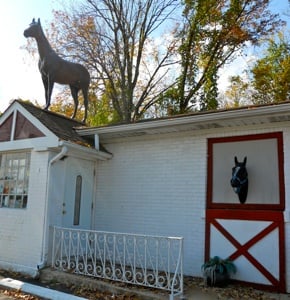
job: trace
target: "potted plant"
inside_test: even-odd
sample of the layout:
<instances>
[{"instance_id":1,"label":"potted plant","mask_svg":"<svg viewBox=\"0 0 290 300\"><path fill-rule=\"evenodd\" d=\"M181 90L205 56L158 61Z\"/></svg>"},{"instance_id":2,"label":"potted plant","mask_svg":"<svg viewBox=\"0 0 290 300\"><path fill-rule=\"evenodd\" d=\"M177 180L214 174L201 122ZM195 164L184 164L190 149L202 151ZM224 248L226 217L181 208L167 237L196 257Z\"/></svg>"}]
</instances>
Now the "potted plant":
<instances>
[{"instance_id":1,"label":"potted plant","mask_svg":"<svg viewBox=\"0 0 290 300\"><path fill-rule=\"evenodd\" d=\"M214 256L214 257L209 259L209 261L205 262L202 266L203 274L206 286L225 286L228 282L232 273L236 273L236 267L232 261L228 258L226 259L222 259L218 256Z\"/></svg>"}]
</instances>

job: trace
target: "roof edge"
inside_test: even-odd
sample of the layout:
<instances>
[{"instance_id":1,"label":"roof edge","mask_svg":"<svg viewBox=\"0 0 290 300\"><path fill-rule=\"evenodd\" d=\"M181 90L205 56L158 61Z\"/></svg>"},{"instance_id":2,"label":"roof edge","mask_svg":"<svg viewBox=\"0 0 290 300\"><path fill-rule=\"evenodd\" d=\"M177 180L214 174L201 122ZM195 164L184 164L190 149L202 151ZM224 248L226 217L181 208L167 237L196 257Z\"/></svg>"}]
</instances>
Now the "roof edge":
<instances>
[{"instance_id":1,"label":"roof edge","mask_svg":"<svg viewBox=\"0 0 290 300\"><path fill-rule=\"evenodd\" d=\"M148 120L141 122L134 123L113 125L100 127L84 128L80 128L76 129L77 133L83 136L108 134L112 133L129 132L133 132L139 130L148 130L156 128L163 128L171 126L176 126L190 124L205 123L219 121L224 121L232 119L241 118L249 118L256 117L264 115L281 114L290 113L290 102L282 103L269 105L257 106L249 106L241 108L236 109L226 110L218 111L220 110L204 113L198 113L163 119L156 119Z\"/></svg>"},{"instance_id":2,"label":"roof edge","mask_svg":"<svg viewBox=\"0 0 290 300\"><path fill-rule=\"evenodd\" d=\"M94 148L83 147L83 146L75 144L76 143L65 141L60 141L58 145L62 147L66 146L69 150L69 152L72 152L77 154L78 156L80 152L86 153L87 157L89 157L100 160L107 160L112 158L114 156L110 153L101 151Z\"/></svg>"}]
</instances>

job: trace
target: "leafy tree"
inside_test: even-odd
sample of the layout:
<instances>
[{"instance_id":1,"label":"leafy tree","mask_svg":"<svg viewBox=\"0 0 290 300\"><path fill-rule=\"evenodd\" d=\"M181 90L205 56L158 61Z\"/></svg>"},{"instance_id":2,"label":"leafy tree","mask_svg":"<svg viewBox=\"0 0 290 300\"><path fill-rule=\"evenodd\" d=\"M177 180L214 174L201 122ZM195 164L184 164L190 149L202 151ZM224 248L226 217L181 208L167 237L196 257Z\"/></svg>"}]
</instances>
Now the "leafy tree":
<instances>
[{"instance_id":1,"label":"leafy tree","mask_svg":"<svg viewBox=\"0 0 290 300\"><path fill-rule=\"evenodd\" d=\"M86 123L92 126L98 126L118 122L118 117L116 113L111 104L111 102L106 96L106 94L102 94L99 99L94 91L97 90L93 82L90 87L89 100L88 114L87 118ZM71 98L70 92L69 88L63 86L60 90L56 95L55 98L50 107L51 111L60 113L66 115L67 117L71 117L73 113L74 109L74 104ZM84 116L84 109L83 98L80 93L79 105L76 117L77 119L82 120Z\"/></svg>"},{"instance_id":2,"label":"leafy tree","mask_svg":"<svg viewBox=\"0 0 290 300\"><path fill-rule=\"evenodd\" d=\"M230 77L230 85L226 91L225 92L224 98L226 99L224 105L226 107L238 107L249 104L252 104L251 99L252 92L251 90L250 83L243 77L239 75L235 75Z\"/></svg>"},{"instance_id":3,"label":"leafy tree","mask_svg":"<svg viewBox=\"0 0 290 300\"><path fill-rule=\"evenodd\" d=\"M80 5L69 7L64 11L57 11L49 32L49 39L58 51L68 59L85 64L89 69L92 77L90 110L88 119L93 126L109 122L131 122L149 116L160 116L181 113L196 109L216 109L218 105L218 73L225 64L232 61L248 42L255 46L265 37L278 30L282 24L277 15L270 13L268 9L269 0L183 0L183 10L182 29L177 31L177 27L173 28L171 34L161 36L162 44L156 45L157 30L164 28L165 22L175 24L173 17L179 16L179 0L83 0ZM179 64L175 65L178 58Z\"/></svg>"},{"instance_id":4,"label":"leafy tree","mask_svg":"<svg viewBox=\"0 0 290 300\"><path fill-rule=\"evenodd\" d=\"M259 59L246 71L247 75L246 77L236 76L231 77L230 82L231 83L225 94L227 104L231 103L231 106L240 106L244 104L261 104L282 102L288 100L290 96L290 41L281 33L279 33L276 38L270 38L265 46L267 46L263 56Z\"/></svg>"},{"instance_id":5,"label":"leafy tree","mask_svg":"<svg viewBox=\"0 0 290 300\"><path fill-rule=\"evenodd\" d=\"M217 98L218 88L217 83L219 70L227 63L232 61L235 57L249 41L253 45L257 45L263 37L267 36L278 30L283 23L276 14L273 14L268 10L269 0L195 0L184 0L184 25L179 35L181 40L179 51L181 58L181 71L176 84L173 89L179 93L174 93L175 97L171 100L176 102L178 109L175 113L183 113L191 109L216 109L218 106Z\"/></svg>"},{"instance_id":6,"label":"leafy tree","mask_svg":"<svg viewBox=\"0 0 290 300\"><path fill-rule=\"evenodd\" d=\"M109 124L113 123L117 123L119 121L119 117L113 107L111 102L106 93L105 93L100 96L100 99L96 97L95 93L90 96L90 100L88 118L88 122L90 125L97 126Z\"/></svg>"},{"instance_id":7,"label":"leafy tree","mask_svg":"<svg viewBox=\"0 0 290 300\"><path fill-rule=\"evenodd\" d=\"M58 93L56 94L55 98L50 107L50 111L57 112L62 114L70 118L73 114L74 110L74 104L71 100L70 94L70 90L68 88L62 87ZM81 109L78 109L77 113L76 118L80 120L83 118L83 113ZM78 105L81 106L81 105L82 104Z\"/></svg>"},{"instance_id":8,"label":"leafy tree","mask_svg":"<svg viewBox=\"0 0 290 300\"><path fill-rule=\"evenodd\" d=\"M122 0L84 0L82 4L74 7L70 7L65 11L55 11L55 21L51 24L50 39L56 46L59 52L66 55L66 58L83 63L89 68L92 76L92 91L100 103L92 106L103 111L108 106L116 112L110 119L122 122L130 122L140 118L154 105L160 92L168 88L168 84L165 79L171 64L175 63L173 57L174 41L164 37L162 47L158 48L153 43L153 34L168 20L180 3L176 0Z\"/></svg>"},{"instance_id":9,"label":"leafy tree","mask_svg":"<svg viewBox=\"0 0 290 300\"><path fill-rule=\"evenodd\" d=\"M255 104L282 102L290 99L290 43L284 35L280 33L277 41L273 38L268 41L268 47L265 56L257 61L250 71L252 75L252 85L254 90L253 99L252 99Z\"/></svg>"}]
</instances>

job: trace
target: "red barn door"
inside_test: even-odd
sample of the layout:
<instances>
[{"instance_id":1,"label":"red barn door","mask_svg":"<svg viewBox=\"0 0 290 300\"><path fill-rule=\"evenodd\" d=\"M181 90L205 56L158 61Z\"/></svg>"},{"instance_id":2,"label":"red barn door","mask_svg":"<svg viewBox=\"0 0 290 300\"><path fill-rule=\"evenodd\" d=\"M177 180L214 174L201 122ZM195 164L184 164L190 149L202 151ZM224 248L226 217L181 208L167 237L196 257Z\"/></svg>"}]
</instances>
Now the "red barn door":
<instances>
[{"instance_id":1,"label":"red barn door","mask_svg":"<svg viewBox=\"0 0 290 300\"><path fill-rule=\"evenodd\" d=\"M284 212L284 185L282 132L277 133L208 139L208 180L206 220L206 233L205 260L215 255L225 258L231 258L237 266L237 272L234 276L235 280L270 290L285 292L285 243L283 210ZM239 156L240 160L247 155L247 166L249 181L249 188L247 200L244 204L239 203L238 197L233 191L230 185L231 172L234 156ZM268 161L271 156L271 162Z\"/></svg>"}]
</instances>

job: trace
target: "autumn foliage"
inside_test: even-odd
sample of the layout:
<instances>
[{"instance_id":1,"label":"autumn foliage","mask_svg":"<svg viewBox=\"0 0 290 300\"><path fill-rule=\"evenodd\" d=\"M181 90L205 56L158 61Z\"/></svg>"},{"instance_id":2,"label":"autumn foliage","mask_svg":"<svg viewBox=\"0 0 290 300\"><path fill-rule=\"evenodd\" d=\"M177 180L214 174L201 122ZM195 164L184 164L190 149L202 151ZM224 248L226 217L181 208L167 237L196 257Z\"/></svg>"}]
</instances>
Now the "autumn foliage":
<instances>
[{"instance_id":1,"label":"autumn foliage","mask_svg":"<svg viewBox=\"0 0 290 300\"><path fill-rule=\"evenodd\" d=\"M67 59L84 64L90 71L92 82L90 89L90 104L88 120L91 125L98 125L119 122L133 122L143 118L164 116L198 110L218 109L219 105L219 92L218 81L221 69L228 63L235 59L247 45L257 45L273 34L279 31L283 24L278 15L269 12L269 0L186 0L182 1L172 0L122 0L85 0L69 6L65 6L63 10L54 12L54 20L47 32L49 39L59 53ZM52 109L69 115L71 111L70 104L66 104L67 94L62 92Z\"/></svg>"}]
</instances>

